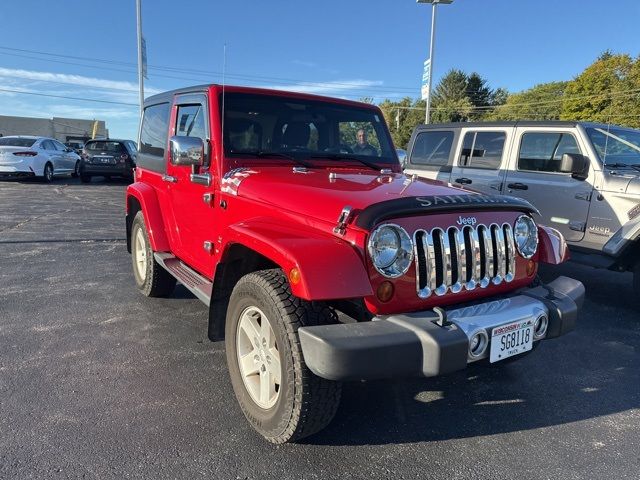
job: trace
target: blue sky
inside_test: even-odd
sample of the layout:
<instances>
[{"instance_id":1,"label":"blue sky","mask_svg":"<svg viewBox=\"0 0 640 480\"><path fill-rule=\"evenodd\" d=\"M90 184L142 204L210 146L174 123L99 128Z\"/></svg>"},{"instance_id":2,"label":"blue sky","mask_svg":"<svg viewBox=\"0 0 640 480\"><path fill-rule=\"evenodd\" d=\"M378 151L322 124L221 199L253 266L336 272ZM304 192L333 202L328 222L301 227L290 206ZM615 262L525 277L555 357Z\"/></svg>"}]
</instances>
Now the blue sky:
<instances>
[{"instance_id":1,"label":"blue sky","mask_svg":"<svg viewBox=\"0 0 640 480\"><path fill-rule=\"evenodd\" d=\"M227 44L226 83L291 89L356 99L368 95L379 101L385 98L419 97L422 65L428 54L431 8L411 0L330 0L311 2L284 0L261 1L255 0L216 1L208 0L143 0L143 29L147 44L149 71L146 94L207 82L222 82L223 44ZM135 0L113 0L109 2L90 0L14 0L4 2L0 13L0 115L105 119L113 137L135 138L138 120L137 99ZM504 87L513 93L543 82L571 79L607 48L617 53L640 54L640 0L455 0L453 4L439 7L436 40L434 82L451 67L481 73L493 88ZM106 103L31 95L18 91L102 101Z\"/></svg>"}]
</instances>

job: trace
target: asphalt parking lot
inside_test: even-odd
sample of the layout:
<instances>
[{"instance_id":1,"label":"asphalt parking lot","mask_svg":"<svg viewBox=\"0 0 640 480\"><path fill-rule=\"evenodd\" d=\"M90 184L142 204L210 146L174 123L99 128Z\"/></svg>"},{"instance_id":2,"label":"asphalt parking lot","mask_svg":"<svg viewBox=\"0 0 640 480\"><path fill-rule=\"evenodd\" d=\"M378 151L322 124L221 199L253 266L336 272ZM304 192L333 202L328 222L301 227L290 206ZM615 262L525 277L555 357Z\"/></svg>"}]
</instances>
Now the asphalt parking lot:
<instances>
[{"instance_id":1,"label":"asphalt parking lot","mask_svg":"<svg viewBox=\"0 0 640 480\"><path fill-rule=\"evenodd\" d=\"M630 276L571 265L543 273L547 279L561 273L585 282L588 297L576 332L546 343L519 362L494 368L476 367L442 378L346 384L339 413L327 429L299 445L272 446L252 431L237 405L226 371L224 345L206 339L206 307L181 286L169 299L149 299L136 292L125 243L123 202L125 183L95 181L85 186L74 180L57 180L51 185L29 182L0 182L0 478L218 478L222 479L383 478L396 479L457 478L622 478L637 479L640 466L640 311L634 304Z\"/></svg>"}]
</instances>

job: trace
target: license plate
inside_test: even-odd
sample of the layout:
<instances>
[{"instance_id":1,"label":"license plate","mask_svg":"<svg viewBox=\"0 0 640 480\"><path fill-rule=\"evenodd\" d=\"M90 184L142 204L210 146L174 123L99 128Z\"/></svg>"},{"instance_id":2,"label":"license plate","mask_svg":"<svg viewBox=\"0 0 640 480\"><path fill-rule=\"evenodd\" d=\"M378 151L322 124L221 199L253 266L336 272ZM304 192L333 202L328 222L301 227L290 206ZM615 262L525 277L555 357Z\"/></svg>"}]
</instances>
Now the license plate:
<instances>
[{"instance_id":1,"label":"license plate","mask_svg":"<svg viewBox=\"0 0 640 480\"><path fill-rule=\"evenodd\" d=\"M533 336L534 320L524 320L502 325L493 329L492 331L490 351L490 362L493 363L523 353L532 349L533 343Z\"/></svg>"}]
</instances>

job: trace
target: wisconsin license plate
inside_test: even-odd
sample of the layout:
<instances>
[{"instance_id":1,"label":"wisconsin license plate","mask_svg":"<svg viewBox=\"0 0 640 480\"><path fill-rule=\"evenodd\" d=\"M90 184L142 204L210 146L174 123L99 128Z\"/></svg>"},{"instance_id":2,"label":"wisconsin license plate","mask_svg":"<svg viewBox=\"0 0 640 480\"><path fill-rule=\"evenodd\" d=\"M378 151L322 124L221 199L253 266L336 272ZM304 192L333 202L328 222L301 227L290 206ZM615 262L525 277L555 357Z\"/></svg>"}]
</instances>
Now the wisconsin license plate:
<instances>
[{"instance_id":1,"label":"wisconsin license plate","mask_svg":"<svg viewBox=\"0 0 640 480\"><path fill-rule=\"evenodd\" d=\"M533 343L533 338L534 320L525 320L510 323L494 328L492 331L490 350L490 362L493 363L523 353L532 349Z\"/></svg>"}]
</instances>

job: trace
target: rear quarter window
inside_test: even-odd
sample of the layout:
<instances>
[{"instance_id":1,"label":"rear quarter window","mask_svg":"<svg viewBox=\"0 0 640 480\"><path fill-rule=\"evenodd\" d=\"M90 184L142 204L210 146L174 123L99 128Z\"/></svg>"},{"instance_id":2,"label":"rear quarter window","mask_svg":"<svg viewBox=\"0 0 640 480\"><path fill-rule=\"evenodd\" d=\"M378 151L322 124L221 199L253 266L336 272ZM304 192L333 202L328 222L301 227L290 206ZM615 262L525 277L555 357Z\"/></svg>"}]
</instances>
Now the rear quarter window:
<instances>
[{"instance_id":1,"label":"rear quarter window","mask_svg":"<svg viewBox=\"0 0 640 480\"><path fill-rule=\"evenodd\" d=\"M414 165L437 166L442 166L447 165L449 160L454 137L454 132L450 131L426 131L418 134L414 142L409 163Z\"/></svg>"},{"instance_id":2,"label":"rear quarter window","mask_svg":"<svg viewBox=\"0 0 640 480\"><path fill-rule=\"evenodd\" d=\"M164 172L166 166L164 160L165 151L168 139L168 129L170 117L170 103L162 103L146 107L144 111L140 133L139 150L137 164L144 168L159 172Z\"/></svg>"}]
</instances>

